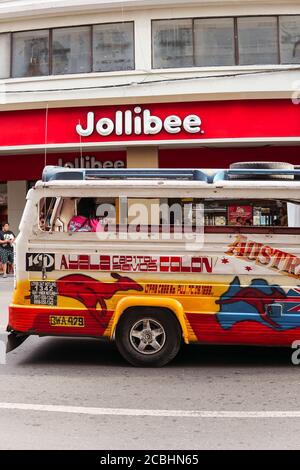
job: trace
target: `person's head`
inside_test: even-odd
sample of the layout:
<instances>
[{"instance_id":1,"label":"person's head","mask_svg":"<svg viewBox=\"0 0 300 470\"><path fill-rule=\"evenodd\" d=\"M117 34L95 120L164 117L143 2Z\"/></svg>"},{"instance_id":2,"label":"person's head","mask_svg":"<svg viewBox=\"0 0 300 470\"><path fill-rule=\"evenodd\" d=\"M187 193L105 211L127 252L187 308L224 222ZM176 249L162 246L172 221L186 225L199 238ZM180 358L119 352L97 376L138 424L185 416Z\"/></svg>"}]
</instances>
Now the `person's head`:
<instances>
[{"instance_id":1,"label":"person's head","mask_svg":"<svg viewBox=\"0 0 300 470\"><path fill-rule=\"evenodd\" d=\"M89 219L97 217L96 216L96 204L94 198L81 198L77 206L77 215L80 215L85 217Z\"/></svg>"},{"instance_id":2,"label":"person's head","mask_svg":"<svg viewBox=\"0 0 300 470\"><path fill-rule=\"evenodd\" d=\"M5 230L5 232L8 231L9 231L10 227L9 223L7 222L5 223L4 223L2 228L4 232Z\"/></svg>"}]
</instances>

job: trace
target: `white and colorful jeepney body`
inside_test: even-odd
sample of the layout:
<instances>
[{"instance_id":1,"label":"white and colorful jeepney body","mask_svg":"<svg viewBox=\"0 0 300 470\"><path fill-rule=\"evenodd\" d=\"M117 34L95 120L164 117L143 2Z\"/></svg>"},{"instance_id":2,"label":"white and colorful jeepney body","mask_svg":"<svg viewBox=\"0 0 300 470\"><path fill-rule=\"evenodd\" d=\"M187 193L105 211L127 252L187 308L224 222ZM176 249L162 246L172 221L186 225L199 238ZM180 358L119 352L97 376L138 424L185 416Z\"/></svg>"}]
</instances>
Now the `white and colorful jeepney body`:
<instances>
[{"instance_id":1,"label":"white and colorful jeepney body","mask_svg":"<svg viewBox=\"0 0 300 470\"><path fill-rule=\"evenodd\" d=\"M97 233L85 233L56 230L42 231L39 222L39 205L42 198L73 199L83 197L138 198L176 198L194 200L242 200L250 203L254 200L281 200L298 203L300 191L300 180L269 180L263 181L215 179L209 178L202 180L169 179L157 178L58 180L39 182L29 192L16 243L16 275L13 299L9 309L9 330L16 334L104 337L114 339L116 328L123 315L129 315L132 307L140 308L149 307L171 312L178 320L183 340L187 343L289 345L300 336L300 228L287 226L262 227L250 226L205 226L202 241L169 238L165 240L159 234L156 239L146 236L134 239L121 238L100 240Z\"/></svg>"}]
</instances>

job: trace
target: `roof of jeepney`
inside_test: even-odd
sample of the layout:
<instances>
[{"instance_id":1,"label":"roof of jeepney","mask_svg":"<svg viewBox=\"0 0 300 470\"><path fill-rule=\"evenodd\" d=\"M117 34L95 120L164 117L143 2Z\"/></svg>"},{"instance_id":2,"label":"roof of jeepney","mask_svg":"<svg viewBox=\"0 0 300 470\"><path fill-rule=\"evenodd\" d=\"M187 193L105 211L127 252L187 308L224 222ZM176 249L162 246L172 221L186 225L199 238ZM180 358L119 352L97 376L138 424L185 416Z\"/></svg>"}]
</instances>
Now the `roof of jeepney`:
<instances>
[{"instance_id":1,"label":"roof of jeepney","mask_svg":"<svg viewBox=\"0 0 300 470\"><path fill-rule=\"evenodd\" d=\"M102 179L100 180L85 180L81 181L65 180L56 180L47 182L39 181L35 184L35 189L57 188L61 189L65 188L71 189L82 188L125 188L152 188L159 189L157 188L184 189L188 188L199 189L214 189L226 188L239 189L254 188L258 190L271 189L300 189L300 180L222 180L211 183L204 181L176 180L150 179L129 179L125 180L111 179L108 180Z\"/></svg>"},{"instance_id":2,"label":"roof of jeepney","mask_svg":"<svg viewBox=\"0 0 300 470\"><path fill-rule=\"evenodd\" d=\"M193 193L197 190L218 191L223 190L252 190L261 191L296 190L300 189L300 169L296 168L289 169L283 168L278 163L278 168L231 168L227 169L171 168L167 169L155 168L100 169L74 169L55 166L46 166L43 172L42 181L38 181L35 186L36 189L56 188L60 191L68 189L85 189L89 191L95 188L100 189L129 190L138 192L144 190L177 190L189 190Z\"/></svg>"}]
</instances>

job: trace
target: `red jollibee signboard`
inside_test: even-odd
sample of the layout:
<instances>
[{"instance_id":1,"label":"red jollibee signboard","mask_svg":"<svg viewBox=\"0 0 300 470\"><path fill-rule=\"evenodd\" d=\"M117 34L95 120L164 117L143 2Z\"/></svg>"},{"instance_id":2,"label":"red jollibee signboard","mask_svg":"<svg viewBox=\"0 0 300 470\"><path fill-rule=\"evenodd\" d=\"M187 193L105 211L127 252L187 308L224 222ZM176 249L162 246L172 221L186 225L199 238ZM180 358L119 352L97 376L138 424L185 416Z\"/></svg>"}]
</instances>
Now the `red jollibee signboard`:
<instances>
[{"instance_id":1,"label":"red jollibee signboard","mask_svg":"<svg viewBox=\"0 0 300 470\"><path fill-rule=\"evenodd\" d=\"M290 138L300 137L300 106L293 104L291 100L249 100L206 102L172 103L161 103L157 104L90 107L50 108L47 114L45 109L19 111L4 111L0 113L0 147L42 146L46 143L53 146L63 144L83 145L87 143L107 143L149 141L158 142L195 141L201 144L201 140L207 141L217 139L233 140L237 139ZM46 114L47 116L47 133L45 132L46 126Z\"/></svg>"}]
</instances>

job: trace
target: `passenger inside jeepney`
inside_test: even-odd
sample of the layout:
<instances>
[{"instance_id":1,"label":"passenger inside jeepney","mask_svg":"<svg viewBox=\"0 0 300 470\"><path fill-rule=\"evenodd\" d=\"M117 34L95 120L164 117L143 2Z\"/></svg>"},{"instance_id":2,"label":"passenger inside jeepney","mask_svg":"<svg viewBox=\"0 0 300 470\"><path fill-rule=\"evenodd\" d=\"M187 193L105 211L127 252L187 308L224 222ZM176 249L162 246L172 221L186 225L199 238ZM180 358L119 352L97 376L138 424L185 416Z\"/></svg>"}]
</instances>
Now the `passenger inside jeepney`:
<instances>
[{"instance_id":1,"label":"passenger inside jeepney","mask_svg":"<svg viewBox=\"0 0 300 470\"><path fill-rule=\"evenodd\" d=\"M67 227L68 231L73 232L95 232L101 230L98 219L96 217L96 202L94 198L81 198L77 204L77 214L73 216L69 222Z\"/></svg>"},{"instance_id":2,"label":"passenger inside jeepney","mask_svg":"<svg viewBox=\"0 0 300 470\"><path fill-rule=\"evenodd\" d=\"M115 223L115 208L110 198L100 198L102 199L84 197L84 198L79 199L75 207L75 213L69 221L66 229L70 232L103 232L106 225L112 222L112 218ZM112 211L104 210L107 207L113 207ZM109 213L111 218L109 218Z\"/></svg>"}]
</instances>

